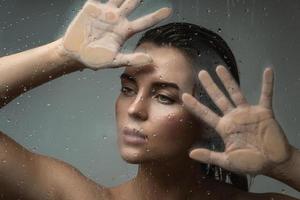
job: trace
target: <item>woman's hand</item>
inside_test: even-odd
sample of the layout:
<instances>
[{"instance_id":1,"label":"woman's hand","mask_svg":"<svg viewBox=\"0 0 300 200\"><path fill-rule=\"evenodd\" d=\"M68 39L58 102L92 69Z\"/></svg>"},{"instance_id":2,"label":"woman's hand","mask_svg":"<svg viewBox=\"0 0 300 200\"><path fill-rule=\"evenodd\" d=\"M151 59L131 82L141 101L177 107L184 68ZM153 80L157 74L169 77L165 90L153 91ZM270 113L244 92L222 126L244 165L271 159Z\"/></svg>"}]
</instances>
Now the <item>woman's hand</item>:
<instances>
[{"instance_id":1,"label":"woman's hand","mask_svg":"<svg viewBox=\"0 0 300 200\"><path fill-rule=\"evenodd\" d=\"M199 78L203 86L211 98L223 113L223 116L219 116L187 93L183 94L182 98L185 106L193 113L210 126L213 127L222 138L225 145L225 152L216 152L201 148L193 149L190 153L190 157L201 162L217 165L225 169L238 173L255 175L265 173L273 167L279 164L286 162L291 156L291 148L283 131L278 123L275 119L272 107L273 79L273 71L269 68L264 71L263 82L260 100L258 105L249 105L245 98L241 92L239 87L225 67L219 65L216 70L218 75L228 92L233 103L223 94L206 71L202 70L199 74Z\"/></svg>"},{"instance_id":2,"label":"woman's hand","mask_svg":"<svg viewBox=\"0 0 300 200\"><path fill-rule=\"evenodd\" d=\"M110 0L106 3L101 3L96 0L88 0L69 26L63 39L63 48L69 56L81 62L89 68L96 70L103 68L136 65L146 65L153 60L147 55L143 53L123 54L119 52L120 48L129 37L135 33L141 31L154 25L169 16L171 12L171 8L163 8L155 12L132 21L128 21L127 17L137 6L141 0Z\"/></svg>"}]
</instances>

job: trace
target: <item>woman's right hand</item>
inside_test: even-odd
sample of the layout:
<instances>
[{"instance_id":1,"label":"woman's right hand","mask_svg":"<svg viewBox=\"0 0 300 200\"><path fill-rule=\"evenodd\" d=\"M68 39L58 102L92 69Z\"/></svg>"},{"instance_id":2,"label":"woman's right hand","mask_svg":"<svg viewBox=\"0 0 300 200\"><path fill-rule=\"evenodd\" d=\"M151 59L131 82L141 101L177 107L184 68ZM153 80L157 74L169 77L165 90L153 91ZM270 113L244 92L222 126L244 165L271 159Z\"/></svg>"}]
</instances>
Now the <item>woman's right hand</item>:
<instances>
[{"instance_id":1,"label":"woman's right hand","mask_svg":"<svg viewBox=\"0 0 300 200\"><path fill-rule=\"evenodd\" d=\"M69 26L62 41L62 46L68 56L84 64L88 68L95 70L122 66L139 65L145 65L151 62L152 60L147 54L141 53L123 54L119 52L120 48L127 39L134 34L158 23L169 16L171 12L171 8L164 8L130 22L127 17L137 6L141 0L110 0L106 3L101 3L96 0L88 0Z\"/></svg>"}]
</instances>

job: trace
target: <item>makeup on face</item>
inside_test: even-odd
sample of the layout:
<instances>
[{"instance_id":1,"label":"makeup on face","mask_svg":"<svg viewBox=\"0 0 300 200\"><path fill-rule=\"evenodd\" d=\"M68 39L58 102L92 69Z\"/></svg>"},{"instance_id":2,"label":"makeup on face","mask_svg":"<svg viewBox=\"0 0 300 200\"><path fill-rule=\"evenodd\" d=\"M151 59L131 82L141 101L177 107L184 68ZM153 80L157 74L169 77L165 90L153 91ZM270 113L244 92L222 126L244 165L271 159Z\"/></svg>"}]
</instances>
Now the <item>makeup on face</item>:
<instances>
[{"instance_id":1,"label":"makeup on face","mask_svg":"<svg viewBox=\"0 0 300 200\"><path fill-rule=\"evenodd\" d=\"M139 130L135 128L130 128L126 126L125 126L122 132L122 136L125 143L133 144L140 145L138 144L143 144L147 142L148 136L142 133L142 130Z\"/></svg>"},{"instance_id":2,"label":"makeup on face","mask_svg":"<svg viewBox=\"0 0 300 200\"><path fill-rule=\"evenodd\" d=\"M118 143L122 158L131 162L139 162L143 160L159 159L163 157L170 158L183 153L190 147L196 132L189 122L193 121L193 117L184 108L181 97L184 92L188 93L192 93L194 86L194 80L191 78L193 73L183 54L175 49L171 48L154 46L151 44L144 44L142 47L147 48L147 52L153 59L153 63L140 67L126 67L124 71L120 77L121 81L121 92L116 102L116 115L118 131Z\"/></svg>"},{"instance_id":3,"label":"makeup on face","mask_svg":"<svg viewBox=\"0 0 300 200\"><path fill-rule=\"evenodd\" d=\"M160 95L159 100L163 103L169 103L169 104L177 102L179 103L182 101L179 97L180 92L180 88L176 83L172 82L168 82L161 80L161 76L157 81L157 77L153 82L151 82L150 90L149 94L150 93L154 95ZM125 72L120 76L122 85L121 92L128 92L134 95L143 84L139 85L136 77L127 72Z\"/></svg>"}]
</instances>

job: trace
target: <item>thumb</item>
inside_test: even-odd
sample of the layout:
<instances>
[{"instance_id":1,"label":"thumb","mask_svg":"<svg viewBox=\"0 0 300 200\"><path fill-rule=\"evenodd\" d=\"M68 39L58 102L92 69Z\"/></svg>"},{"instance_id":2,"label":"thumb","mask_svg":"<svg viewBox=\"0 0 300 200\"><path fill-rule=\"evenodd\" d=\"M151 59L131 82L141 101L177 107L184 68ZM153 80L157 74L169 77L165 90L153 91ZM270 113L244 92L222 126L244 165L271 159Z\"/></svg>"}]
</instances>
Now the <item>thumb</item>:
<instances>
[{"instance_id":1,"label":"thumb","mask_svg":"<svg viewBox=\"0 0 300 200\"><path fill-rule=\"evenodd\" d=\"M152 58L147 54L143 53L134 53L130 54L118 54L115 59L113 63L113 67L131 66L143 66L151 63L152 62Z\"/></svg>"},{"instance_id":2,"label":"thumb","mask_svg":"<svg viewBox=\"0 0 300 200\"><path fill-rule=\"evenodd\" d=\"M224 152L217 152L202 148L198 148L193 150L189 153L190 158L208 164L216 165L218 166L223 167L227 166L228 162L228 161Z\"/></svg>"}]
</instances>

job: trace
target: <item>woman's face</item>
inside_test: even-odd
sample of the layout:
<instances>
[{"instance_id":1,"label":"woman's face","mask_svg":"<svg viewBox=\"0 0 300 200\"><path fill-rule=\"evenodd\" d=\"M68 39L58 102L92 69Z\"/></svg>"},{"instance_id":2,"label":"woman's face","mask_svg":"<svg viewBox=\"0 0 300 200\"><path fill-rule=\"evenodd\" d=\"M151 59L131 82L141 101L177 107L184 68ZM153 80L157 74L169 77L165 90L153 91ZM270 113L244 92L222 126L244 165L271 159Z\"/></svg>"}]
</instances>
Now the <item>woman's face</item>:
<instances>
[{"instance_id":1,"label":"woman's face","mask_svg":"<svg viewBox=\"0 0 300 200\"><path fill-rule=\"evenodd\" d=\"M194 87L192 69L188 61L180 51L174 48L168 47L159 47L151 43L143 43L138 47L136 51L142 51L147 53L153 58L153 63L149 65L141 67L127 67L121 76L121 92L116 101L115 107L116 115L118 138L118 143L121 155L124 160L130 163L138 163L156 160L167 160L188 155L188 151L199 133L199 124L195 118L187 111L183 105L181 97L184 92L192 94ZM137 131L144 135L138 139L129 135Z\"/></svg>"}]
</instances>

